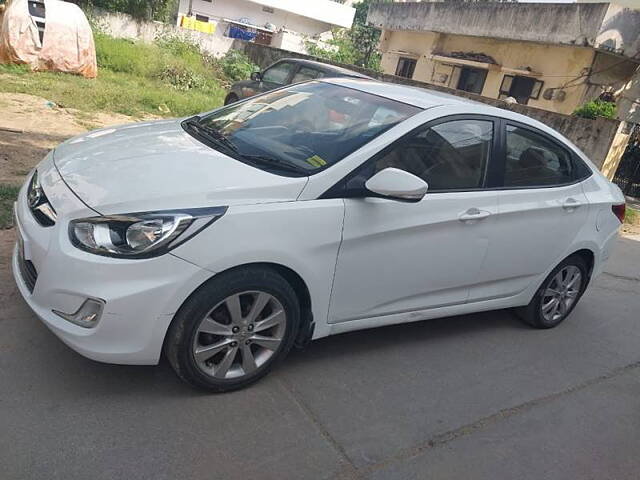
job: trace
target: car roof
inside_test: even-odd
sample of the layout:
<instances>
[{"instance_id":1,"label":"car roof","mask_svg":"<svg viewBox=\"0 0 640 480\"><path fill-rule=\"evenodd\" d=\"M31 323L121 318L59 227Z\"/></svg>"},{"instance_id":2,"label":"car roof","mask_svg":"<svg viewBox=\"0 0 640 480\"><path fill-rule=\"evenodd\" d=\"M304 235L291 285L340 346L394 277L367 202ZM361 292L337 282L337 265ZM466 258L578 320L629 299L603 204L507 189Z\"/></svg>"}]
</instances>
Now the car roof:
<instances>
[{"instance_id":1,"label":"car roof","mask_svg":"<svg viewBox=\"0 0 640 480\"><path fill-rule=\"evenodd\" d=\"M378 81L372 79L346 78L335 78L333 79L320 79L323 81L359 90L368 93L415 106L425 109L445 105L486 105L461 97L428 89Z\"/></svg>"},{"instance_id":2,"label":"car roof","mask_svg":"<svg viewBox=\"0 0 640 480\"><path fill-rule=\"evenodd\" d=\"M355 89L368 93L425 109L442 106L472 107L470 112L509 119L532 125L545 130L551 128L533 118L513 111L500 108L481 102L427 88L416 87L367 79L340 77L342 78L324 78L318 80Z\"/></svg>"},{"instance_id":3,"label":"car roof","mask_svg":"<svg viewBox=\"0 0 640 480\"><path fill-rule=\"evenodd\" d=\"M345 76L366 79L371 79L371 77L349 69L320 62L305 59L293 58L282 58L277 62L285 61L305 65L330 74L334 74L337 76Z\"/></svg>"},{"instance_id":4,"label":"car roof","mask_svg":"<svg viewBox=\"0 0 640 480\"><path fill-rule=\"evenodd\" d=\"M446 93L439 92L428 88L415 87L398 84L383 82L371 79L365 79L341 77L342 78L329 78L317 79L320 81L350 88L411 105L424 109L446 106L455 107L468 107L468 113L486 115L511 120L529 125L553 136L576 151L582 153L582 158L587 158L578 147L558 131L534 118L509 110L493 106L480 102ZM456 108L459 113L461 108Z\"/></svg>"}]
</instances>

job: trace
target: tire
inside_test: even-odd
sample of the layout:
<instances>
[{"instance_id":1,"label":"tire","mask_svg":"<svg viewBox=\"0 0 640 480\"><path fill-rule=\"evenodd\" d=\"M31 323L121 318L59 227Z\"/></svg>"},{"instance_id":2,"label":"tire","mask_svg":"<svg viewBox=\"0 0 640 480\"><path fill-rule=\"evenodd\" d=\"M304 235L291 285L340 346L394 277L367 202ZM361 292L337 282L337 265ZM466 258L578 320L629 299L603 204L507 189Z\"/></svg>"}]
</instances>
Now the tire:
<instances>
[{"instance_id":1,"label":"tire","mask_svg":"<svg viewBox=\"0 0 640 480\"><path fill-rule=\"evenodd\" d=\"M231 93L226 96L224 103L225 106L236 102L239 100L238 96L235 94Z\"/></svg>"},{"instance_id":2,"label":"tire","mask_svg":"<svg viewBox=\"0 0 640 480\"><path fill-rule=\"evenodd\" d=\"M275 271L266 267L247 267L230 271L216 276L193 293L185 302L176 314L169 328L164 347L165 354L174 370L181 379L194 387L212 392L226 392L246 387L263 377L288 354L297 336L300 322L300 305L295 292L289 283Z\"/></svg>"},{"instance_id":3,"label":"tire","mask_svg":"<svg viewBox=\"0 0 640 480\"><path fill-rule=\"evenodd\" d=\"M555 327L567 318L578 303L588 284L589 278L589 269L583 257L576 255L572 255L559 264L546 278L528 305L515 310L517 315L527 324L537 329L546 329ZM570 275L574 275L579 271L579 278L570 288L558 281L571 283ZM565 292L561 295L553 295L552 292ZM555 306L552 301L553 299L558 308L554 311Z\"/></svg>"}]
</instances>

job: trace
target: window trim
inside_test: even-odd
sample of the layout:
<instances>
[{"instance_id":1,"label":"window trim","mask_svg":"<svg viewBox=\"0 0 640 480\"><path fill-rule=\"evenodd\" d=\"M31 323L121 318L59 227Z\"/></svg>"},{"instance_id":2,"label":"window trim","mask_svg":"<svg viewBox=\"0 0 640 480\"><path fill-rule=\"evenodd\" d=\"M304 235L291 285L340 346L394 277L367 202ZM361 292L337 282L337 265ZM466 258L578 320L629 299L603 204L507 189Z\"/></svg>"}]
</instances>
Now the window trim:
<instances>
[{"instance_id":1,"label":"window trim","mask_svg":"<svg viewBox=\"0 0 640 480\"><path fill-rule=\"evenodd\" d=\"M498 191L519 190L545 189L571 186L581 182L592 176L594 171L569 147L554 137L530 125L513 120L502 118L500 121L500 134L499 138L500 146L500 155L497 161L491 170L492 177L490 182L493 186L489 189ZM506 170L507 136L507 126L511 126L528 130L540 136L567 153L574 171L583 170L588 173L581 176L576 175L572 181L559 184L545 185L509 186L504 185L504 176Z\"/></svg>"},{"instance_id":2,"label":"window trim","mask_svg":"<svg viewBox=\"0 0 640 480\"><path fill-rule=\"evenodd\" d=\"M370 198L374 197L387 198L369 191L363 187L349 190L346 186L350 180L380 158L396 147L407 138L421 131L443 123L462 120L471 120L490 121L493 125L493 138L489 158L486 163L481 187L439 190L428 189L425 196L431 194L487 191L495 189L489 185L494 174L494 164L499 162L494 162L495 157L503 154L501 147L502 142L499 136L501 129L501 118L490 115L478 114L454 114L431 120L424 123L404 134L366 160L338 181L317 198L319 199L340 198Z\"/></svg>"}]
</instances>

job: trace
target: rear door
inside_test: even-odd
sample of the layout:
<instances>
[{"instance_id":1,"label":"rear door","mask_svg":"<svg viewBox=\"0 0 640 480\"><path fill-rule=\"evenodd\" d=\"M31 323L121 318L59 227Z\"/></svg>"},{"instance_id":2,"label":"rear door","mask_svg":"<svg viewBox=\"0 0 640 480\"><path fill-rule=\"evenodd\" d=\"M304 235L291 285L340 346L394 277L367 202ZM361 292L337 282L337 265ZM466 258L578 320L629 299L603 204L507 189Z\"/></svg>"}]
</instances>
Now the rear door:
<instances>
[{"instance_id":1,"label":"rear door","mask_svg":"<svg viewBox=\"0 0 640 480\"><path fill-rule=\"evenodd\" d=\"M311 80L318 78L322 78L325 74L319 70L305 65L300 65L299 67L293 76L291 83L296 83L304 81Z\"/></svg>"},{"instance_id":2,"label":"rear door","mask_svg":"<svg viewBox=\"0 0 640 480\"><path fill-rule=\"evenodd\" d=\"M481 116L451 116L428 124L406 135L351 174L345 182L345 212L343 238L336 267L329 322L333 323L400 314L399 322L417 319L411 312L450 305L462 304L466 301L469 288L476 280L486 253L497 209L497 192L485 190L486 173L494 150L493 142L496 120ZM409 202L383 198L349 198L349 191L361 189L367 179L379 171L389 167L399 168L422 178L429 184L429 191L420 202Z\"/></svg>"},{"instance_id":3,"label":"rear door","mask_svg":"<svg viewBox=\"0 0 640 480\"><path fill-rule=\"evenodd\" d=\"M586 221L589 206L580 181L591 172L572 152L552 137L530 126L505 120L502 127L503 163L497 171L498 213L486 260L477 285L470 289L469 302L515 295L523 291L537 278L560 259L573 242Z\"/></svg>"}]
</instances>

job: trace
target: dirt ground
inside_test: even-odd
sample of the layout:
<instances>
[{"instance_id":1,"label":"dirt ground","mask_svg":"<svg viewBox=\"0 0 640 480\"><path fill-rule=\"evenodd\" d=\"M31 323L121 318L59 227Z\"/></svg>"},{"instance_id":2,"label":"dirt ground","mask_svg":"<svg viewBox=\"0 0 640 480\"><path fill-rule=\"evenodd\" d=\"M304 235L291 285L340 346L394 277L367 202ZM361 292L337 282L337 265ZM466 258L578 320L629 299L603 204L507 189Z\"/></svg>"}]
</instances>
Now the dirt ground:
<instances>
[{"instance_id":1,"label":"dirt ground","mask_svg":"<svg viewBox=\"0 0 640 480\"><path fill-rule=\"evenodd\" d=\"M41 160L50 149L68 138L86 131L111 125L126 123L138 120L122 114L88 113L49 104L45 98L24 94L0 93L0 184L21 184L25 176L35 164Z\"/></svg>"},{"instance_id":2,"label":"dirt ground","mask_svg":"<svg viewBox=\"0 0 640 480\"><path fill-rule=\"evenodd\" d=\"M640 224L636 224L632 225L626 223L622 226L621 231L621 235L628 236L635 236L640 235Z\"/></svg>"}]
</instances>

